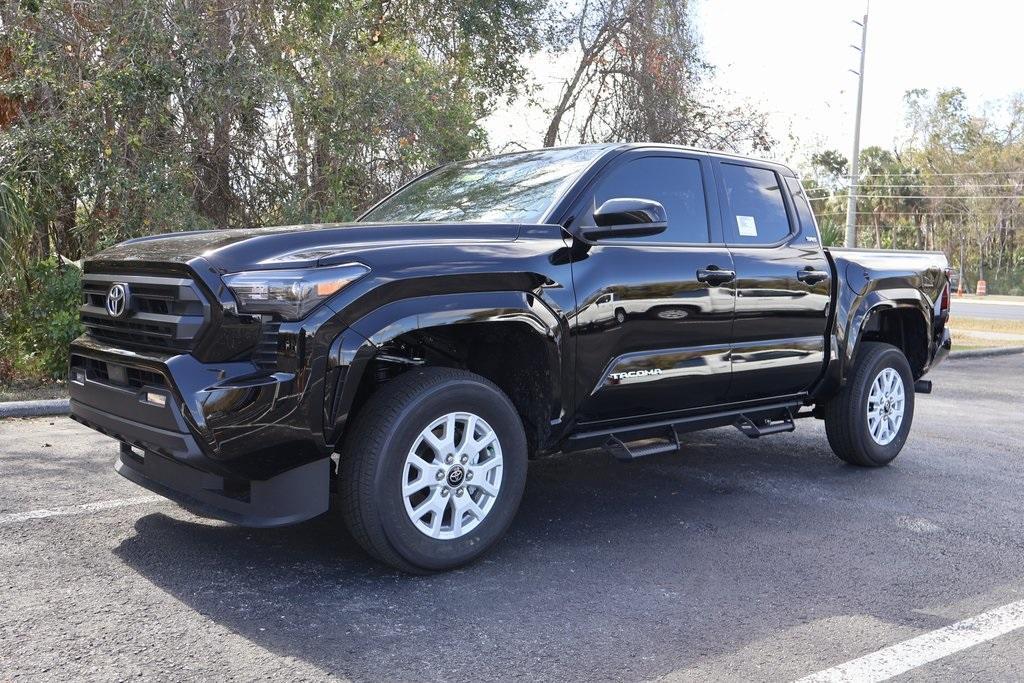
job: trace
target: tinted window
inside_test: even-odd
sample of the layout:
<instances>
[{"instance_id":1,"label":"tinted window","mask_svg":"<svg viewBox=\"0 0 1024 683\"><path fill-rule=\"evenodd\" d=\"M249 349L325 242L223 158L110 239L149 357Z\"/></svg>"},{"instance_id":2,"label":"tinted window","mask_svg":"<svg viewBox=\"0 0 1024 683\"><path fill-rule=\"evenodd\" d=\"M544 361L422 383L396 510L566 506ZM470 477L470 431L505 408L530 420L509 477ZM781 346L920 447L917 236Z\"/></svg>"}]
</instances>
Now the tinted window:
<instances>
[{"instance_id":1,"label":"tinted window","mask_svg":"<svg viewBox=\"0 0 1024 683\"><path fill-rule=\"evenodd\" d=\"M803 233L809 237L817 237L818 234L814 217L805 193L799 180L795 178L787 177L786 182L795 206L798 219Z\"/></svg>"},{"instance_id":2,"label":"tinted window","mask_svg":"<svg viewBox=\"0 0 1024 683\"><path fill-rule=\"evenodd\" d=\"M561 194L595 158L606 151L605 147L594 146L542 150L501 156L488 159L454 163L440 168L409 185L363 216L361 220L373 222L471 222L538 223Z\"/></svg>"},{"instance_id":3,"label":"tinted window","mask_svg":"<svg viewBox=\"0 0 1024 683\"><path fill-rule=\"evenodd\" d=\"M627 162L614 169L601 180L595 194L595 208L611 198L640 198L660 202L666 210L669 228L662 234L640 239L645 241L696 243L709 243L708 219L699 160L675 157L644 157Z\"/></svg>"},{"instance_id":4,"label":"tinted window","mask_svg":"<svg viewBox=\"0 0 1024 683\"><path fill-rule=\"evenodd\" d=\"M726 221L726 236L732 244L771 244L781 241L790 234L790 225L777 175L771 170L740 165L723 163L721 166L727 201L730 211L730 220Z\"/></svg>"}]
</instances>

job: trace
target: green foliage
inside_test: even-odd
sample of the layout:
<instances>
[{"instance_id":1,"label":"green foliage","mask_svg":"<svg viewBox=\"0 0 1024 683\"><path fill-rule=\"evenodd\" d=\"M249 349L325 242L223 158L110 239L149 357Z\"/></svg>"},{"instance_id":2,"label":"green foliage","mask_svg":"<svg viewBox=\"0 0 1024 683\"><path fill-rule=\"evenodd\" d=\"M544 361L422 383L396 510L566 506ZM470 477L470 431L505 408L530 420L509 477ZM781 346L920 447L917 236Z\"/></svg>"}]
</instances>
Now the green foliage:
<instances>
[{"instance_id":1,"label":"green foliage","mask_svg":"<svg viewBox=\"0 0 1024 683\"><path fill-rule=\"evenodd\" d=\"M836 150L825 150L812 154L810 161L816 177L821 179L829 185L835 185L842 181L849 173L848 168L849 164L847 158Z\"/></svg>"},{"instance_id":2,"label":"green foliage","mask_svg":"<svg viewBox=\"0 0 1024 683\"><path fill-rule=\"evenodd\" d=\"M23 267L29 260L28 246L33 232L33 227L25 202L12 185L0 179L0 264L5 272L14 273L20 272L24 276Z\"/></svg>"},{"instance_id":3,"label":"green foliage","mask_svg":"<svg viewBox=\"0 0 1024 683\"><path fill-rule=\"evenodd\" d=\"M1024 264L1022 264L1015 269L1010 269L996 274L991 280L987 281L987 286L989 291L1003 295L1020 296L1024 296ZM973 282L973 288L976 288L976 282Z\"/></svg>"},{"instance_id":4,"label":"green foliage","mask_svg":"<svg viewBox=\"0 0 1024 683\"><path fill-rule=\"evenodd\" d=\"M837 246L842 246L845 238L845 226L834 221L829 221L819 224L819 230L823 245L828 247Z\"/></svg>"},{"instance_id":5,"label":"green foliage","mask_svg":"<svg viewBox=\"0 0 1024 683\"><path fill-rule=\"evenodd\" d=\"M6 277L0 299L0 363L15 375L23 377L60 378L66 375L69 343L82 332L77 310L80 300L80 272L77 267L60 263L55 257L35 263L27 269L25 280Z\"/></svg>"},{"instance_id":6,"label":"green foliage","mask_svg":"<svg viewBox=\"0 0 1024 683\"><path fill-rule=\"evenodd\" d=\"M979 279L985 278L990 294L1017 294L1024 291L1024 244L1019 236L1024 219L1024 134L1024 97L1018 96L999 107L991 105L980 114L969 113L965 92L956 88L932 94L923 89L907 92L907 120L911 136L894 151L871 146L860 151L860 177L857 184L857 235L859 247L944 250L954 268L963 271L966 283L972 291ZM828 150L811 155L811 178L804 180L823 236L829 224L843 225L849 192L841 175L848 164L840 153Z\"/></svg>"},{"instance_id":7,"label":"green foliage","mask_svg":"<svg viewBox=\"0 0 1024 683\"><path fill-rule=\"evenodd\" d=\"M487 142L479 123L499 98L519 91L525 75L520 56L539 44L541 0L453 0L337 3L329 0L295 2L143 0L102 0L86 3L42 0L0 5L0 142L0 177L23 201L33 228L20 238L35 259L56 252L73 259L132 236L185 229L350 219L375 198L433 165L485 151Z\"/></svg>"},{"instance_id":8,"label":"green foliage","mask_svg":"<svg viewBox=\"0 0 1024 683\"><path fill-rule=\"evenodd\" d=\"M0 2L0 263L2 267L0 371L46 375L63 374L67 341L77 333L77 293L73 293L74 270L56 265L55 254L75 260L130 237L181 230L346 220L355 217L368 203L431 166L487 151L481 122L500 97L511 96L524 86L523 54L539 46L543 0L360 0L342 3L331 0L100 0L72 3L61 0Z\"/></svg>"}]
</instances>

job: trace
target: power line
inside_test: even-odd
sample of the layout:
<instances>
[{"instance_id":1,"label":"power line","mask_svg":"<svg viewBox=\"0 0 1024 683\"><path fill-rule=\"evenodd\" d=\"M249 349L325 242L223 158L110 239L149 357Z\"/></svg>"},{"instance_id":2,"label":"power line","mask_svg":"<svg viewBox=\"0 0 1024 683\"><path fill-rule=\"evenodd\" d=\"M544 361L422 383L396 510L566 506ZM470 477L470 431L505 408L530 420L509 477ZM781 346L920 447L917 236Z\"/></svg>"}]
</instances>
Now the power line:
<instances>
[{"instance_id":1,"label":"power line","mask_svg":"<svg viewBox=\"0 0 1024 683\"><path fill-rule=\"evenodd\" d=\"M894 188L898 189L921 188L962 188L966 189L981 188L1018 188L1022 186L1018 183L986 184L972 184L968 185L960 184L927 184L910 183L906 184L869 184L870 189L881 188ZM832 192L832 189L824 187L814 187L810 188L803 188L808 192ZM848 188L840 187L840 190Z\"/></svg>"},{"instance_id":2,"label":"power line","mask_svg":"<svg viewBox=\"0 0 1024 683\"><path fill-rule=\"evenodd\" d=\"M910 172L885 173L871 174L860 174L860 177L915 176L925 175L930 176L969 176L982 175L986 176L991 175L1024 175L1024 171L974 171L952 172L941 173L926 171L914 171Z\"/></svg>"},{"instance_id":3,"label":"power line","mask_svg":"<svg viewBox=\"0 0 1024 683\"><path fill-rule=\"evenodd\" d=\"M877 213L887 216L901 215L906 216L926 216L930 215L941 216L956 216L965 217L981 215L998 215L1007 216L1024 214L1024 211L1017 211L1003 212L991 210L978 212L972 211L964 211L926 212L915 212L883 211ZM845 211L839 212L834 211L830 212L815 213L816 217L831 216L837 216L846 215ZM857 215L876 215L876 212L870 211L858 211Z\"/></svg>"},{"instance_id":4,"label":"power line","mask_svg":"<svg viewBox=\"0 0 1024 683\"><path fill-rule=\"evenodd\" d=\"M883 195L857 194L852 196L861 199L934 199L938 200L949 199L1024 199L1024 195L917 195ZM808 201L822 201L834 198L832 197L818 197L814 198L809 198Z\"/></svg>"}]
</instances>

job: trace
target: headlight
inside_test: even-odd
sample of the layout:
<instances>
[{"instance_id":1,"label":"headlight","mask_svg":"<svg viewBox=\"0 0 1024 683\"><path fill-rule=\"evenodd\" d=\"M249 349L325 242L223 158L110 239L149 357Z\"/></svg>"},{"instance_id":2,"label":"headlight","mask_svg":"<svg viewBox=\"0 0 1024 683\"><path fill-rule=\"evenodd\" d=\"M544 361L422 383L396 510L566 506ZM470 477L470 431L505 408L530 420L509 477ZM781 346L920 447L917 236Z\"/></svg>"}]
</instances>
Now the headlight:
<instances>
[{"instance_id":1,"label":"headlight","mask_svg":"<svg viewBox=\"0 0 1024 683\"><path fill-rule=\"evenodd\" d=\"M234 294L241 311L249 313L275 314L286 320L300 320L326 299L369 272L369 268L363 264L354 263L339 266L298 270L275 270L244 272L225 276L224 281Z\"/></svg>"}]
</instances>

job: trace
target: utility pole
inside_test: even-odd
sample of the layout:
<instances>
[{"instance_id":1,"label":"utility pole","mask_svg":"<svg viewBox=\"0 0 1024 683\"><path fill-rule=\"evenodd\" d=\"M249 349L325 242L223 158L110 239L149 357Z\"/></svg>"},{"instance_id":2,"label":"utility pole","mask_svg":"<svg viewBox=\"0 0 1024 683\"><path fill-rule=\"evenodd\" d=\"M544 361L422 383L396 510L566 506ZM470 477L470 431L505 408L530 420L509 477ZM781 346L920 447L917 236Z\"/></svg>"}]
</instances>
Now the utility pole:
<instances>
[{"instance_id":1,"label":"utility pole","mask_svg":"<svg viewBox=\"0 0 1024 683\"><path fill-rule=\"evenodd\" d=\"M862 28L861 48L851 45L854 49L858 49L860 53L860 66L859 71L855 71L859 78L855 122L853 154L851 158L849 192L845 243L846 247L857 247L856 229L857 219L857 198L859 174L859 161L861 116L863 96L866 44L869 8L866 8L862 22L853 21Z\"/></svg>"}]
</instances>

